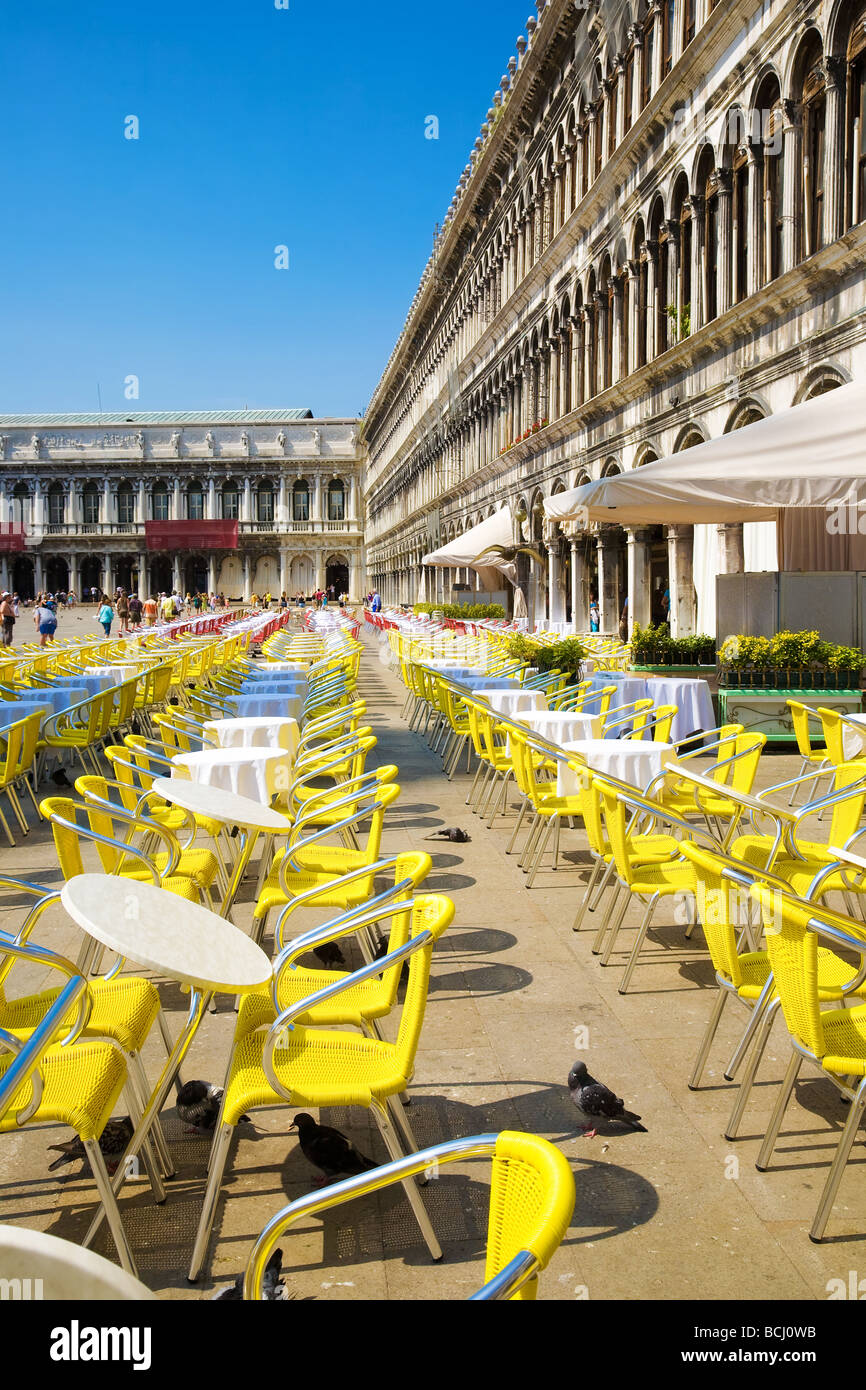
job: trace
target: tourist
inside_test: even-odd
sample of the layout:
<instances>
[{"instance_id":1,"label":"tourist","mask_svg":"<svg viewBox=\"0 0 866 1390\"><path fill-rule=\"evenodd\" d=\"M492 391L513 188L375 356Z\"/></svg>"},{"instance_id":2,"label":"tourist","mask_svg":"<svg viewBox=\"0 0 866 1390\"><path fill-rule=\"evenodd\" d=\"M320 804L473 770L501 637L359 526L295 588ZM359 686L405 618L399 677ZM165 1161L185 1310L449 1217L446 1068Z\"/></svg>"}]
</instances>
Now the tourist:
<instances>
[{"instance_id":1,"label":"tourist","mask_svg":"<svg viewBox=\"0 0 866 1390\"><path fill-rule=\"evenodd\" d=\"M137 594L134 594L129 596L128 605L128 616L129 626L132 631L136 631L141 626L143 607L141 600Z\"/></svg>"},{"instance_id":2,"label":"tourist","mask_svg":"<svg viewBox=\"0 0 866 1390\"><path fill-rule=\"evenodd\" d=\"M371 611L374 613L379 613L382 608L382 601L378 592L374 592L371 603Z\"/></svg>"},{"instance_id":3,"label":"tourist","mask_svg":"<svg viewBox=\"0 0 866 1390\"><path fill-rule=\"evenodd\" d=\"M2 618L2 646L11 646L13 642L14 628L17 614L11 596L8 592L4 592L0 601L0 618Z\"/></svg>"},{"instance_id":4,"label":"tourist","mask_svg":"<svg viewBox=\"0 0 866 1390\"><path fill-rule=\"evenodd\" d=\"M280 609L285 610L288 606L288 598L286 592L282 591L280 599Z\"/></svg>"},{"instance_id":5,"label":"tourist","mask_svg":"<svg viewBox=\"0 0 866 1390\"><path fill-rule=\"evenodd\" d=\"M117 597L116 603L116 607L119 623L120 634L123 635L125 631L128 631L129 621L129 600L125 590L121 589Z\"/></svg>"},{"instance_id":6,"label":"tourist","mask_svg":"<svg viewBox=\"0 0 866 1390\"><path fill-rule=\"evenodd\" d=\"M619 634L622 642L626 643L628 639L628 597L626 597L621 614L619 626Z\"/></svg>"},{"instance_id":7,"label":"tourist","mask_svg":"<svg viewBox=\"0 0 866 1390\"><path fill-rule=\"evenodd\" d=\"M16 620L19 615L20 609L20 599L17 591L14 591L12 597L12 604Z\"/></svg>"},{"instance_id":8,"label":"tourist","mask_svg":"<svg viewBox=\"0 0 866 1390\"><path fill-rule=\"evenodd\" d=\"M145 625L150 628L155 626L159 611L159 607L157 599L152 593L143 604L143 612Z\"/></svg>"},{"instance_id":9,"label":"tourist","mask_svg":"<svg viewBox=\"0 0 866 1390\"><path fill-rule=\"evenodd\" d=\"M94 585L90 590L91 600L94 605L98 604L99 595L98 590Z\"/></svg>"},{"instance_id":10,"label":"tourist","mask_svg":"<svg viewBox=\"0 0 866 1390\"><path fill-rule=\"evenodd\" d=\"M67 594L67 606L71 608L75 607L77 603L77 599L74 592L71 588Z\"/></svg>"},{"instance_id":11,"label":"tourist","mask_svg":"<svg viewBox=\"0 0 866 1390\"><path fill-rule=\"evenodd\" d=\"M111 636L111 628L114 616L114 607L107 594L103 594L97 615L97 620L102 626L107 638Z\"/></svg>"},{"instance_id":12,"label":"tourist","mask_svg":"<svg viewBox=\"0 0 866 1390\"><path fill-rule=\"evenodd\" d=\"M53 641L57 626L57 617L47 600L40 597L34 612L34 622L40 637L40 646L44 648L49 640Z\"/></svg>"},{"instance_id":13,"label":"tourist","mask_svg":"<svg viewBox=\"0 0 866 1390\"><path fill-rule=\"evenodd\" d=\"M593 596L591 599L589 611L590 623L590 632L595 633L600 632L600 611L597 599Z\"/></svg>"}]
</instances>

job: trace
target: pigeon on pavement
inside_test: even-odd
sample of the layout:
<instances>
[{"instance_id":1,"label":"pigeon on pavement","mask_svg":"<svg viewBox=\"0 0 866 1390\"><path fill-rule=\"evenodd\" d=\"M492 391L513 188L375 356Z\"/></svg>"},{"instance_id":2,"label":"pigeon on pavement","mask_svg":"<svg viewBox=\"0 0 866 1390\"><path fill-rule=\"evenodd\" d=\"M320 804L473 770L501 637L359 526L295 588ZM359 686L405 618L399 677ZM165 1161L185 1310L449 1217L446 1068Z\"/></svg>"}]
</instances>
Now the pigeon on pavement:
<instances>
[{"instance_id":1,"label":"pigeon on pavement","mask_svg":"<svg viewBox=\"0 0 866 1390\"><path fill-rule=\"evenodd\" d=\"M176 1107L179 1117L192 1128L187 1132L199 1132L212 1133L216 1125L223 1097L223 1088L197 1080L188 1082L179 1091ZM250 1116L241 1116L241 1122L250 1122Z\"/></svg>"},{"instance_id":2,"label":"pigeon on pavement","mask_svg":"<svg viewBox=\"0 0 866 1390\"><path fill-rule=\"evenodd\" d=\"M436 839L446 839L455 843L466 843L471 841L471 837L468 832L458 827L440 829L432 833L426 837L427 840Z\"/></svg>"},{"instance_id":3,"label":"pigeon on pavement","mask_svg":"<svg viewBox=\"0 0 866 1390\"><path fill-rule=\"evenodd\" d=\"M308 1113L297 1114L288 1132L298 1132L302 1153L313 1166L320 1169L324 1177L316 1180L316 1186L322 1186L342 1175L353 1176L375 1168L377 1164L360 1153L349 1138L336 1129L318 1124Z\"/></svg>"},{"instance_id":4,"label":"pigeon on pavement","mask_svg":"<svg viewBox=\"0 0 866 1390\"><path fill-rule=\"evenodd\" d=\"M101 1151L106 1160L106 1166L110 1175L114 1174L121 1158L133 1136L134 1130L131 1119L127 1116L122 1119L112 1119L107 1122L99 1141ZM77 1137L64 1143L48 1146L50 1151L60 1152L61 1156L50 1164L48 1171L52 1172L70 1163L77 1161L87 1162L87 1155L83 1142Z\"/></svg>"},{"instance_id":5,"label":"pigeon on pavement","mask_svg":"<svg viewBox=\"0 0 866 1390\"><path fill-rule=\"evenodd\" d=\"M265 1269L262 1287L262 1301L290 1301L296 1296L289 1293L280 1277L282 1269L283 1249L277 1249L273 1253ZM227 1287L213 1296L212 1301L243 1301L243 1293L244 1275L239 1275L233 1285Z\"/></svg>"},{"instance_id":6,"label":"pigeon on pavement","mask_svg":"<svg viewBox=\"0 0 866 1390\"><path fill-rule=\"evenodd\" d=\"M583 1126L585 1137L592 1138L596 1135L598 1121L618 1122L635 1131L648 1132L640 1122L640 1116L625 1109L623 1101L604 1085L596 1080L589 1074L585 1064L581 1061L574 1065L568 1077L568 1085L572 1101L585 1122Z\"/></svg>"}]
</instances>

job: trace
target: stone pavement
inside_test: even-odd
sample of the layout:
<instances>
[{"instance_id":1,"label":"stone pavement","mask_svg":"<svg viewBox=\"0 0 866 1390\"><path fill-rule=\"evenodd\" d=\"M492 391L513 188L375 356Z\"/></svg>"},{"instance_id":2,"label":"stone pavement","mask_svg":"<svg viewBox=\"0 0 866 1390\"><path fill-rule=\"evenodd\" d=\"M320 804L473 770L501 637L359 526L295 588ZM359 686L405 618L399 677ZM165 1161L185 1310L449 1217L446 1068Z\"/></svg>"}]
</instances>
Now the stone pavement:
<instances>
[{"instance_id":1,"label":"stone pavement","mask_svg":"<svg viewBox=\"0 0 866 1390\"><path fill-rule=\"evenodd\" d=\"M573 1223L541 1286L547 1299L793 1299L826 1297L827 1282L857 1267L865 1231L863 1144L856 1145L823 1246L811 1245L807 1232L845 1111L830 1086L806 1071L786 1119L772 1170L761 1176L753 1166L787 1055L780 1028L773 1038L737 1144L722 1138L733 1092L721 1075L745 1016L731 1005L710 1058L703 1089L693 1094L685 1085L714 996L713 974L698 931L690 942L663 905L627 996L617 989L639 914L631 910L609 969L590 953L592 925L576 936L571 925L589 863L582 831L563 832L564 867L541 873L532 892L507 846L515 812L489 831L464 805L469 783L464 768L450 785L439 761L399 718L404 692L370 639L360 684L379 743L375 761L399 764L402 796L388 819L382 853L420 846L433 853L435 869L424 889L454 896L456 921L437 948L409 1115L420 1145L509 1127L537 1132L559 1144L575 1170L577 1202ZM283 1241L288 1284L301 1298L463 1298L482 1282L487 1193L486 1170L481 1163L447 1169L425 1189L425 1198L446 1259L433 1267L400 1188L308 1222ZM208 1277L193 1290L184 1279L203 1196L207 1142L186 1134L172 1109L164 1114L179 1169L163 1208L154 1208L143 1185L127 1187L120 1204L144 1280L164 1298L205 1298L241 1271L255 1235L284 1204L310 1190L311 1171L288 1130L291 1109L258 1112L233 1147L212 1243ZM0 1137L0 1217L80 1240L94 1208L94 1184L71 1169L66 1177L48 1174L47 1145L69 1135L29 1130ZM583 1139L564 1083L583 1033L589 1068L641 1112L649 1132ZM222 1080L234 1021L231 1000L222 1000L206 1021L184 1070L184 1079ZM49 834L41 826L14 850L0 849L4 870L58 886L60 879ZM349 1132L363 1150L383 1160L385 1149L366 1112L332 1109L321 1118ZM69 955L77 952L77 933L58 911L50 913L37 938ZM763 760L761 786L794 775L797 759L770 753ZM427 840L432 830L464 826L473 837L465 846ZM162 993L175 1030L186 1008L180 990L167 984ZM20 979L38 988L45 977L27 968ZM160 1057L157 1044L144 1057L152 1075ZM252 905L239 905L235 920L247 926ZM21 915L9 909L0 920L6 926Z\"/></svg>"}]
</instances>

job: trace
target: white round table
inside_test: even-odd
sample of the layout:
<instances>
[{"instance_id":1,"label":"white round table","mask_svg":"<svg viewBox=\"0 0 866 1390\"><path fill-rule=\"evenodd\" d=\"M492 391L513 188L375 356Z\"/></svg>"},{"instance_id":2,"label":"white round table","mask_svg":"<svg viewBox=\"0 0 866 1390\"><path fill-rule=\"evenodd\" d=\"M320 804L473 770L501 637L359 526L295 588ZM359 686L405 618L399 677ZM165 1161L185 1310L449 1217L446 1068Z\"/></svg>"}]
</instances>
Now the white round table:
<instances>
[{"instance_id":1,"label":"white round table","mask_svg":"<svg viewBox=\"0 0 866 1390\"><path fill-rule=\"evenodd\" d=\"M647 680L647 696L652 698L655 705L670 704L676 705L677 713L674 717L671 730L672 742L680 742L692 735L712 730L716 725L711 693L707 681L700 679L681 679L662 677L654 677Z\"/></svg>"},{"instance_id":2,"label":"white round table","mask_svg":"<svg viewBox=\"0 0 866 1390\"><path fill-rule=\"evenodd\" d=\"M590 739L571 742L564 745L565 751L578 754L591 770L629 784L642 791L661 773L665 762L675 751L673 744L625 740ZM562 796L577 796L579 775L566 765L559 765L557 779L557 795Z\"/></svg>"},{"instance_id":3,"label":"white round table","mask_svg":"<svg viewBox=\"0 0 866 1390\"><path fill-rule=\"evenodd\" d=\"M229 918L234 901L250 860L259 835L288 835L292 824L284 815L256 800L234 794L219 788L181 778L159 778L154 780L151 790L168 802L197 815L219 821L230 827L237 827L241 833L241 849L220 912L221 917Z\"/></svg>"},{"instance_id":4,"label":"white round table","mask_svg":"<svg viewBox=\"0 0 866 1390\"><path fill-rule=\"evenodd\" d=\"M78 1245L50 1234L23 1227L0 1225L0 1275L3 1279L29 1281L31 1295L45 1301L93 1302L106 1301L156 1301L156 1295L137 1279L105 1258Z\"/></svg>"},{"instance_id":5,"label":"white round table","mask_svg":"<svg viewBox=\"0 0 866 1390\"><path fill-rule=\"evenodd\" d=\"M845 715L845 721L842 726L843 732L843 752L846 760L855 760L866 756L866 715ZM0 713L2 713L2 705L0 705Z\"/></svg>"},{"instance_id":6,"label":"white round table","mask_svg":"<svg viewBox=\"0 0 866 1390\"><path fill-rule=\"evenodd\" d=\"M300 694L282 693L251 695L247 694L231 697L225 702L236 718L262 717L291 718L299 722L302 718L304 699Z\"/></svg>"},{"instance_id":7,"label":"white round table","mask_svg":"<svg viewBox=\"0 0 866 1390\"><path fill-rule=\"evenodd\" d=\"M222 747L175 755L172 759L173 764L186 769L194 782L255 800L269 806L275 794L288 789L291 775L291 757L283 748L242 747Z\"/></svg>"},{"instance_id":8,"label":"white round table","mask_svg":"<svg viewBox=\"0 0 866 1390\"><path fill-rule=\"evenodd\" d=\"M513 689L492 689L485 692L485 697L491 708L511 718L516 718L522 714L547 710L547 700L544 693L536 690Z\"/></svg>"},{"instance_id":9,"label":"white round table","mask_svg":"<svg viewBox=\"0 0 866 1390\"><path fill-rule=\"evenodd\" d=\"M590 715L567 711L540 711L517 715L517 722L525 725L534 732L551 743L562 746L576 740L592 740L597 737L598 719Z\"/></svg>"},{"instance_id":10,"label":"white round table","mask_svg":"<svg viewBox=\"0 0 866 1390\"><path fill-rule=\"evenodd\" d=\"M61 903L69 915L91 939L126 958L192 989L188 1017L144 1111L142 1119L119 1164L112 1185L118 1194L131 1167L130 1160L138 1153L163 1104L200 1025L214 993L243 994L272 981L272 965L260 947L234 925L202 907L179 898L154 885L101 873L74 877L62 887ZM101 1207L86 1237L87 1245L100 1226L105 1212ZM252 803L254 819L265 809ZM162 778L163 787L172 785Z\"/></svg>"},{"instance_id":11,"label":"white round table","mask_svg":"<svg viewBox=\"0 0 866 1390\"><path fill-rule=\"evenodd\" d=\"M290 718L252 717L209 721L204 726L204 732L221 748L242 747L263 747L284 749L294 757L299 743L299 726L297 720Z\"/></svg>"}]
</instances>

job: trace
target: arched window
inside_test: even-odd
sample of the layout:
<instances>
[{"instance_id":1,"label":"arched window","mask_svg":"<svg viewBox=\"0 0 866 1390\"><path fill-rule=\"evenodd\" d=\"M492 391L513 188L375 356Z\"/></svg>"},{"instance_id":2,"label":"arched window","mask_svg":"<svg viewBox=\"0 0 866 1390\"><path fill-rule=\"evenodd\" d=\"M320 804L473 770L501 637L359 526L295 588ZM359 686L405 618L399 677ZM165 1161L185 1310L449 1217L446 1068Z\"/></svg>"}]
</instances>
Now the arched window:
<instances>
[{"instance_id":1,"label":"arched window","mask_svg":"<svg viewBox=\"0 0 866 1390\"><path fill-rule=\"evenodd\" d=\"M666 77L671 71L673 60L673 52L675 33L675 22L676 0L662 0L662 78Z\"/></svg>"},{"instance_id":2,"label":"arched window","mask_svg":"<svg viewBox=\"0 0 866 1390\"><path fill-rule=\"evenodd\" d=\"M170 513L170 497L167 487L161 483L157 483L152 493L152 516L154 520L165 521L169 519Z\"/></svg>"},{"instance_id":3,"label":"arched window","mask_svg":"<svg viewBox=\"0 0 866 1390\"><path fill-rule=\"evenodd\" d=\"M629 372L629 332L631 305L630 299L631 281L627 265L617 280L620 300L619 311L619 379L623 379Z\"/></svg>"},{"instance_id":4,"label":"arched window","mask_svg":"<svg viewBox=\"0 0 866 1390\"><path fill-rule=\"evenodd\" d=\"M587 304L586 331L589 336L587 345L586 400L591 399L598 391L598 310L595 275L593 271L589 279L587 293Z\"/></svg>"},{"instance_id":5,"label":"arched window","mask_svg":"<svg viewBox=\"0 0 866 1390\"><path fill-rule=\"evenodd\" d=\"M259 484L256 501L257 517L257 522L273 524L275 516L275 495L273 485L268 479Z\"/></svg>"},{"instance_id":6,"label":"arched window","mask_svg":"<svg viewBox=\"0 0 866 1390\"><path fill-rule=\"evenodd\" d=\"M593 178L597 179L601 172L603 160L604 110L605 102L603 90L599 90L595 108L594 135L594 151Z\"/></svg>"},{"instance_id":7,"label":"arched window","mask_svg":"<svg viewBox=\"0 0 866 1390\"><path fill-rule=\"evenodd\" d=\"M677 295L675 319L672 336L675 341L681 341L690 331L692 291L691 275L692 271L692 238L693 232L692 209L688 194L688 185L684 175L678 182L674 203L675 213L678 229Z\"/></svg>"},{"instance_id":8,"label":"arched window","mask_svg":"<svg viewBox=\"0 0 866 1390\"><path fill-rule=\"evenodd\" d=\"M846 94L847 126L846 192L846 225L853 226L866 218L866 8L861 6L850 31L846 54L847 71Z\"/></svg>"},{"instance_id":9,"label":"arched window","mask_svg":"<svg viewBox=\"0 0 866 1390\"><path fill-rule=\"evenodd\" d=\"M62 525L65 521L66 499L65 489L61 483L56 482L51 485L47 498L48 506L48 524L54 526Z\"/></svg>"},{"instance_id":10,"label":"arched window","mask_svg":"<svg viewBox=\"0 0 866 1390\"><path fill-rule=\"evenodd\" d=\"M95 482L88 482L84 487L82 496L83 524L88 525L98 525L100 518L100 492L98 486Z\"/></svg>"},{"instance_id":11,"label":"arched window","mask_svg":"<svg viewBox=\"0 0 866 1390\"><path fill-rule=\"evenodd\" d=\"M204 494L202 486L196 479L189 483L186 496L187 506L187 519L194 521L200 521L204 519Z\"/></svg>"},{"instance_id":12,"label":"arched window","mask_svg":"<svg viewBox=\"0 0 866 1390\"><path fill-rule=\"evenodd\" d=\"M601 390L607 389L612 384L613 376L614 310L614 287L610 259L606 256L602 264L599 286L600 290L599 312L603 320L600 326L600 339L603 345Z\"/></svg>"},{"instance_id":13,"label":"arched window","mask_svg":"<svg viewBox=\"0 0 866 1390\"><path fill-rule=\"evenodd\" d=\"M233 480L229 480L224 484L221 494L221 514L223 520L238 520L240 516L240 493L237 483Z\"/></svg>"},{"instance_id":14,"label":"arched window","mask_svg":"<svg viewBox=\"0 0 866 1390\"><path fill-rule=\"evenodd\" d=\"M701 266L703 297L703 320L708 323L718 315L717 270L719 239L719 211L718 184L712 147L708 145L702 150L698 165L696 180L698 194L704 198L703 244L701 256Z\"/></svg>"},{"instance_id":15,"label":"arched window","mask_svg":"<svg viewBox=\"0 0 866 1390\"><path fill-rule=\"evenodd\" d=\"M117 516L119 525L131 526L135 520L135 499L132 484L128 482L123 482L119 486L117 494Z\"/></svg>"},{"instance_id":16,"label":"arched window","mask_svg":"<svg viewBox=\"0 0 866 1390\"><path fill-rule=\"evenodd\" d=\"M761 85L754 105L762 116L762 164L760 169L762 214L760 232L759 265L759 284L766 284L781 273L783 224L782 207L784 182L783 123L779 82L775 76L770 76Z\"/></svg>"},{"instance_id":17,"label":"arched window","mask_svg":"<svg viewBox=\"0 0 866 1390\"><path fill-rule=\"evenodd\" d=\"M328 521L345 521L345 489L342 480L332 480L328 486Z\"/></svg>"},{"instance_id":18,"label":"arched window","mask_svg":"<svg viewBox=\"0 0 866 1390\"><path fill-rule=\"evenodd\" d=\"M617 139L619 88L619 78L615 65L608 74L607 127L607 159L611 158L615 152Z\"/></svg>"},{"instance_id":19,"label":"arched window","mask_svg":"<svg viewBox=\"0 0 866 1390\"><path fill-rule=\"evenodd\" d=\"M697 0L685 0L683 16L683 48L687 47L694 37L696 32L697 6Z\"/></svg>"},{"instance_id":20,"label":"arched window","mask_svg":"<svg viewBox=\"0 0 866 1390\"><path fill-rule=\"evenodd\" d=\"M668 303L670 239L668 231L663 219L663 209L659 201L653 211L651 227L651 239L657 243L656 261L655 296L656 330L656 353L660 354L667 350L671 340L669 330Z\"/></svg>"},{"instance_id":21,"label":"arched window","mask_svg":"<svg viewBox=\"0 0 866 1390\"><path fill-rule=\"evenodd\" d=\"M655 33L655 12L651 9L645 21L641 77L641 109L645 108L651 99L654 61Z\"/></svg>"},{"instance_id":22,"label":"arched window","mask_svg":"<svg viewBox=\"0 0 866 1390\"><path fill-rule=\"evenodd\" d=\"M637 302L637 324L636 367L642 367L647 361L648 293L648 277L649 259L646 247L646 234L643 220L639 219L635 229L634 240L635 257L638 261Z\"/></svg>"},{"instance_id":23,"label":"arched window","mask_svg":"<svg viewBox=\"0 0 866 1390\"><path fill-rule=\"evenodd\" d=\"M633 36L630 31L629 42L625 55L625 64L623 80L624 130L627 134L632 124L632 115L635 69L635 46Z\"/></svg>"},{"instance_id":24,"label":"arched window","mask_svg":"<svg viewBox=\"0 0 866 1390\"><path fill-rule=\"evenodd\" d=\"M800 202L802 221L801 258L814 254L824 243L824 214L826 162L825 145L826 97L824 73L822 67L823 50L819 36L813 30L806 39L799 58L800 89L802 120L802 148Z\"/></svg>"}]
</instances>

